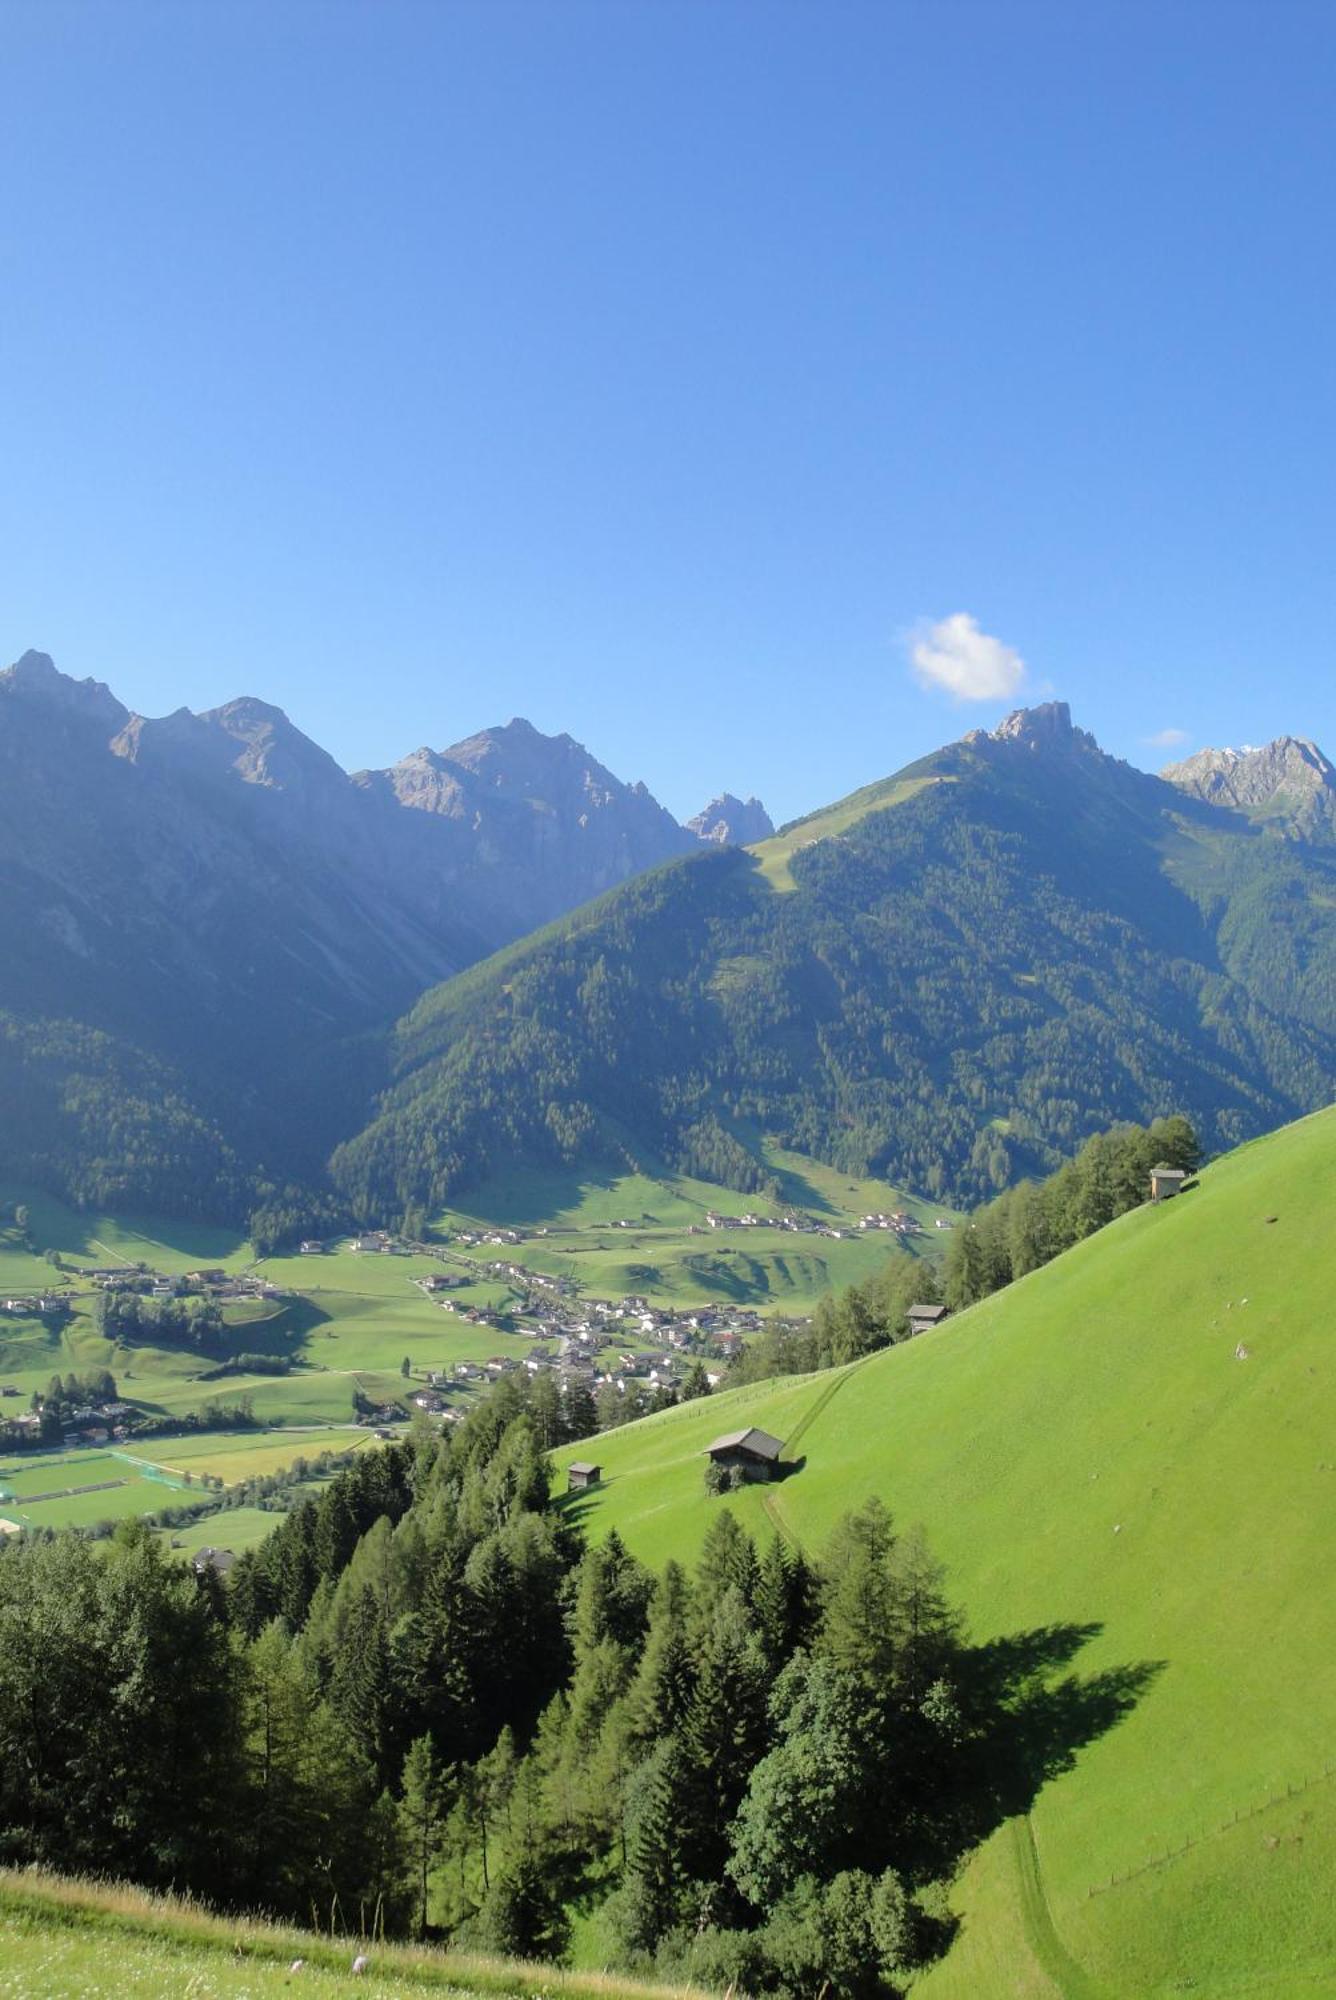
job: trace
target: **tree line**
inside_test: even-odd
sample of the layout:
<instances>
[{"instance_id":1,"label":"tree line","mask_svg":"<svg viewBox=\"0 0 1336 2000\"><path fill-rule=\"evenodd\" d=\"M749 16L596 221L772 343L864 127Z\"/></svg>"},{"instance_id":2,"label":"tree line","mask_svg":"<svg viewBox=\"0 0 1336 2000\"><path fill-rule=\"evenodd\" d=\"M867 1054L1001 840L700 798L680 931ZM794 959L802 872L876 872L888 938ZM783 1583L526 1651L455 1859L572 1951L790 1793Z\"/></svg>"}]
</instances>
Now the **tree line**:
<instances>
[{"instance_id":1,"label":"tree line","mask_svg":"<svg viewBox=\"0 0 1336 2000\"><path fill-rule=\"evenodd\" d=\"M0 1856L128 1878L338 1928L433 1936L534 1956L561 1956L576 1904L605 1901L604 1926L623 1965L775 1994L891 1995L950 1935L942 1882L1041 1771L1030 1765L1036 1727L1016 1707L1035 1662L971 1648L922 1537L899 1533L875 1502L846 1517L814 1559L774 1539L758 1549L722 1501L696 1568L652 1574L612 1536L587 1548L569 1511L551 1500L549 1466L519 1388L505 1382L446 1437L419 1427L406 1443L361 1455L221 1578L207 1567L198 1580L137 1524L122 1525L104 1551L66 1534L0 1553Z\"/></svg>"}]
</instances>

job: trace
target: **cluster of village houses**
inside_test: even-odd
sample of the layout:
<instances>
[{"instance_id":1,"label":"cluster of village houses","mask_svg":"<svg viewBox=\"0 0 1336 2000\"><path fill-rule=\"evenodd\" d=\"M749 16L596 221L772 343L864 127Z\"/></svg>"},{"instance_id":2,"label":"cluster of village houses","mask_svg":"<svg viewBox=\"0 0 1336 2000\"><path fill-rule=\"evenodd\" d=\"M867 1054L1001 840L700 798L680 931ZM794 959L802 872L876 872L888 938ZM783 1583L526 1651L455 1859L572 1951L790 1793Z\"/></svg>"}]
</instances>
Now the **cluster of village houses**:
<instances>
[{"instance_id":1,"label":"cluster of village houses","mask_svg":"<svg viewBox=\"0 0 1336 2000\"><path fill-rule=\"evenodd\" d=\"M915 1217L903 1211L868 1214L859 1219L857 1226L828 1224L800 1211L787 1211L780 1215L770 1216L750 1212L735 1216L709 1209L704 1219L709 1230L733 1230L766 1228L819 1236L836 1240L854 1239L868 1230L887 1230L905 1236L921 1233L921 1226ZM704 1234L698 1225L692 1225L687 1233Z\"/></svg>"},{"instance_id":2,"label":"cluster of village houses","mask_svg":"<svg viewBox=\"0 0 1336 2000\"><path fill-rule=\"evenodd\" d=\"M495 1262L482 1268L486 1275L506 1280L524 1295L524 1306L505 1316L511 1328L534 1341L527 1353L501 1355L481 1361L464 1360L428 1376L428 1388L412 1397L417 1408L445 1415L447 1387L481 1385L521 1371L532 1377L550 1373L561 1387L614 1388L619 1394L677 1387L694 1361L700 1360L713 1387L762 1321L755 1311L712 1304L686 1310L653 1306L643 1295L627 1295L618 1300L580 1298L566 1282L511 1262ZM498 1326L504 1317L497 1312L466 1306L448 1297L440 1300L445 1309L471 1325ZM434 1297L469 1281L447 1274L431 1274L414 1282Z\"/></svg>"},{"instance_id":3,"label":"cluster of village houses","mask_svg":"<svg viewBox=\"0 0 1336 2000\"><path fill-rule=\"evenodd\" d=\"M410 1281L464 1324L505 1329L528 1337L529 1346L480 1361L466 1360L428 1371L427 1386L411 1395L411 1405L434 1415L453 1417L445 1391L480 1388L509 1374L552 1375L561 1387L613 1388L620 1394L679 1386L693 1360L701 1360L713 1386L762 1321L754 1310L711 1304L691 1309L655 1307L641 1294L615 1299L581 1299L570 1281L528 1269L515 1260L497 1260L465 1270L437 1270ZM248 1299L279 1299L284 1293L268 1279L205 1268L171 1278L143 1268L117 1266L80 1273L104 1291L130 1291L156 1299L203 1295L221 1304ZM72 1410L68 1434L79 1441L98 1445L124 1438L136 1412L120 1402ZM522 1302L506 1314L451 1297L481 1279L505 1280ZM405 1244L387 1231L370 1231L351 1239L347 1247L366 1255L407 1255L429 1246ZM43 1313L68 1302L69 1294L1 1300L5 1311L26 1315ZM517 1231L458 1234L460 1244L511 1247L524 1240ZM363 1422L382 1428L403 1418L400 1404L389 1403L363 1412ZM39 1428L40 1416L29 1411L8 1421L16 1431ZM333 1246L310 1239L300 1245L302 1255L321 1255ZM18 1397L17 1389L0 1384L0 1395Z\"/></svg>"}]
</instances>

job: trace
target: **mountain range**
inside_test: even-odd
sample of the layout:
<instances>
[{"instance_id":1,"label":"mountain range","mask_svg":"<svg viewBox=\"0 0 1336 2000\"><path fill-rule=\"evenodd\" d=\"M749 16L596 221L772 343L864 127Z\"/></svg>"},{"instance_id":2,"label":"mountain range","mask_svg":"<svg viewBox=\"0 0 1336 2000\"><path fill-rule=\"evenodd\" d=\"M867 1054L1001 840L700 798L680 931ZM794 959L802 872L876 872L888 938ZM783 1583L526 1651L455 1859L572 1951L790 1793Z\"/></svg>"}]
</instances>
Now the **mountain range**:
<instances>
[{"instance_id":1,"label":"mountain range","mask_svg":"<svg viewBox=\"0 0 1336 2000\"><path fill-rule=\"evenodd\" d=\"M420 748L390 769L347 774L278 709L252 698L154 720L133 714L101 683L64 676L44 654L29 652L0 676L0 919L7 946L0 963L0 1091L10 1111L1 1168L54 1183L83 1198L94 1192L169 1203L214 1174L228 1206L255 1168L309 1177L362 1101L358 1038L378 1032L431 985L613 885L668 858L726 838L727 797L707 810L701 836L679 825L641 784L625 785L569 736L548 737L519 719L438 752Z\"/></svg>"},{"instance_id":2,"label":"mountain range","mask_svg":"<svg viewBox=\"0 0 1336 2000\"><path fill-rule=\"evenodd\" d=\"M1336 1081L1336 774L1314 745L1286 737L1258 752L1205 752L1155 778L1105 755L1059 702L1020 712L775 833L759 801L723 794L684 828L639 785L625 785L573 741L516 720L440 751L420 748L389 769L348 774L275 708L249 697L201 714L135 717L101 683L72 680L31 652L0 678L0 1030L1 1172L87 1202L221 1216L322 1193L365 1217L433 1203L522 1157L563 1163L651 1158L740 1188L766 1186L759 1139L963 1203L1048 1166L1103 1123L1186 1109L1214 1148L1329 1100Z\"/></svg>"},{"instance_id":3,"label":"mountain range","mask_svg":"<svg viewBox=\"0 0 1336 2000\"><path fill-rule=\"evenodd\" d=\"M1213 1151L1328 1101L1336 1084L1336 849L1313 814L1298 838L1286 817L1220 804L1107 756L1056 702L979 731L762 843L664 865L420 999L391 1041L392 1080L369 1127L335 1153L334 1174L348 1201L371 1212L442 1201L459 1185L519 1158L564 1161L646 1155L741 1188L766 1187L760 1136L841 1167L969 1205L1022 1175L1051 1168L1095 1128L1185 1110Z\"/></svg>"}]
</instances>

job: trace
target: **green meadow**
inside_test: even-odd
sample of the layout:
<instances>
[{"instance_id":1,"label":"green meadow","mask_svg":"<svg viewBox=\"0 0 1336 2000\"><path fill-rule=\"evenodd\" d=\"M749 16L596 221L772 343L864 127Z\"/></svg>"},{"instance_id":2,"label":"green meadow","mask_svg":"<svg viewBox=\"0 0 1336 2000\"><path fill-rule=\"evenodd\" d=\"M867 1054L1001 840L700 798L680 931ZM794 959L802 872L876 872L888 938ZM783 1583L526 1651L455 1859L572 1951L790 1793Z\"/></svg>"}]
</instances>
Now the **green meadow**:
<instances>
[{"instance_id":1,"label":"green meadow","mask_svg":"<svg viewBox=\"0 0 1336 2000\"><path fill-rule=\"evenodd\" d=\"M619 1976L559 1971L549 1966L302 1931L252 1918L216 1915L187 1900L154 1896L124 1885L63 1879L33 1870L0 1870L0 1995L6 2000L163 2000L168 1994L190 2000L260 2000L291 1991L320 1997L355 1992L363 2000L393 2000L412 1993L451 1995L457 2000L649 2000L688 2000L698 1989L647 1985ZM368 1967L352 1984L351 1965L363 1953Z\"/></svg>"},{"instance_id":2,"label":"green meadow","mask_svg":"<svg viewBox=\"0 0 1336 2000\"><path fill-rule=\"evenodd\" d=\"M151 1513L165 1505L188 1504L191 1495L184 1479L162 1468L135 1464L114 1451L82 1448L70 1451L0 1455L0 1520L24 1529L82 1527Z\"/></svg>"},{"instance_id":3,"label":"green meadow","mask_svg":"<svg viewBox=\"0 0 1336 2000\"><path fill-rule=\"evenodd\" d=\"M29 1210L31 1233L41 1253L54 1249L73 1270L145 1262L168 1275L181 1275L202 1265L240 1272L252 1263L251 1245L237 1232L207 1225L141 1217L117 1217L79 1212L41 1191L10 1183L0 1183L0 1205L24 1204ZM39 1257L33 1284L40 1287L52 1282L52 1272ZM7 1233L0 1230L0 1257L4 1254ZM18 1285L18 1277L3 1280Z\"/></svg>"},{"instance_id":4,"label":"green meadow","mask_svg":"<svg viewBox=\"0 0 1336 2000\"><path fill-rule=\"evenodd\" d=\"M508 1227L526 1233L521 1246L452 1246L460 1256L481 1267L494 1260L514 1260L537 1272L574 1281L590 1297L642 1295L658 1305L688 1308L714 1302L801 1316L810 1314L823 1293L872 1276L892 1253L895 1239L880 1231L839 1239L775 1229L711 1230L704 1219L709 1211L736 1216L792 1205L833 1227L853 1230L864 1213L903 1211L917 1218L926 1233L906 1241L917 1254L935 1255L941 1247L934 1219L956 1220L953 1213L875 1179L850 1177L764 1140L760 1154L780 1187L780 1203L646 1167L632 1174L520 1169L484 1186L467 1204L443 1213L438 1226L451 1233Z\"/></svg>"},{"instance_id":5,"label":"green meadow","mask_svg":"<svg viewBox=\"0 0 1336 2000\"><path fill-rule=\"evenodd\" d=\"M1053 1699L1078 1703L1095 1676L1127 1676L1137 1692L1128 1714L1078 1747L1023 1820L1006 1825L976 1857L956 1891L962 1931L948 1958L914 1989L925 2000L971 2000L978 1995L1066 1994L1081 2000L1177 1993L1336 1994L1336 1775L1336 1623L1327 1576L1336 1527L1336 1113L1323 1113L1221 1159L1179 1200L1132 1213L1052 1264L930 1334L844 1370L732 1392L599 1437L604 1486L570 1503L596 1537L614 1527L648 1561L693 1557L720 1506L733 1506L753 1531L817 1548L844 1510L877 1493L901 1523L923 1522L978 1640L1065 1628ZM784 1438L791 1475L721 1501L705 1495L702 1451L712 1436L752 1422Z\"/></svg>"}]
</instances>

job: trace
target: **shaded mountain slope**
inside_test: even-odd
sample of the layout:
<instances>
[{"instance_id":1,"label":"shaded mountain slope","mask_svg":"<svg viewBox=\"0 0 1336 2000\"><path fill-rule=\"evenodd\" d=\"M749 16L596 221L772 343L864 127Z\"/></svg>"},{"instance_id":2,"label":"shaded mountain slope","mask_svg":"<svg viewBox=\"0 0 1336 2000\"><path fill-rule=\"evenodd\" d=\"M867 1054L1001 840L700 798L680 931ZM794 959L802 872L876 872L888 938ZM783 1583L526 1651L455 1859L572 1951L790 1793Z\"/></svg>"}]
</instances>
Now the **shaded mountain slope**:
<instances>
[{"instance_id":1,"label":"shaded mountain slope","mask_svg":"<svg viewBox=\"0 0 1336 2000\"><path fill-rule=\"evenodd\" d=\"M572 1503L593 1536L615 1529L647 1561L692 1560L720 1506L731 1506L759 1537L775 1526L801 1545L818 1549L842 1512L877 1493L903 1527L921 1520L982 1640L1013 1645L1022 1632L1052 1634L1055 1703L1078 1704L1097 1676L1132 1675L1135 1704L1044 1787L1029 1819L1006 1827L972 1862L954 1897L964 1922L952 1954L914 1990L933 2000L1012 1995L1313 1994L1331 1991L1336 1925L1327 1885L1336 1855L1336 1784L1329 1767L1336 1717L1336 1622L1326 1575L1336 1520L1336 1258L1327 1221L1336 1195L1336 1113L1323 1113L1222 1158L1178 1201L1139 1210L941 1329L840 1372L747 1387L599 1437L603 1485ZM712 1437L750 1424L782 1437L799 1469L779 1485L712 1500L703 1488L701 1452ZM1067 1675L1062 1629L1078 1640Z\"/></svg>"},{"instance_id":2,"label":"shaded mountain slope","mask_svg":"<svg viewBox=\"0 0 1336 2000\"><path fill-rule=\"evenodd\" d=\"M624 786L568 737L546 738L522 722L354 780L273 706L247 696L205 713L136 717L101 684L63 676L45 655L30 653L0 676L0 1074L8 1115L0 1137L0 1168L86 1199L160 1203L174 1185L191 1213L210 1202L207 1148L215 1149L218 1212L262 1169L318 1179L327 1150L364 1116L375 1051L367 1041L431 985L606 886L697 842L638 786ZM174 1143L156 1147L144 1106L157 1096L164 1123L191 1127L190 1171Z\"/></svg>"}]
</instances>

